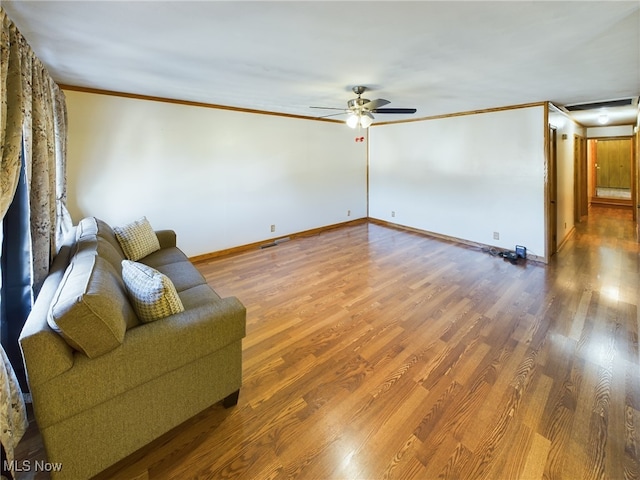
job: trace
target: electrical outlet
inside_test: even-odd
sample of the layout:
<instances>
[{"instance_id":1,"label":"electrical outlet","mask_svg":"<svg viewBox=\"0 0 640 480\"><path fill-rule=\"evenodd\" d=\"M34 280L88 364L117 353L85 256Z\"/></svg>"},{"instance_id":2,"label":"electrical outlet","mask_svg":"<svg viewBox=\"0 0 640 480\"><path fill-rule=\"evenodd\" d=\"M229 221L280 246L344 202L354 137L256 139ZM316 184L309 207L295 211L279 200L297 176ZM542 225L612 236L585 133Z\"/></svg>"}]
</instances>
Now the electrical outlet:
<instances>
[{"instance_id":1,"label":"electrical outlet","mask_svg":"<svg viewBox=\"0 0 640 480\"><path fill-rule=\"evenodd\" d=\"M391 214L392 217L395 217L396 214L395 211L392 211Z\"/></svg>"},{"instance_id":2,"label":"electrical outlet","mask_svg":"<svg viewBox=\"0 0 640 480\"><path fill-rule=\"evenodd\" d=\"M275 232L275 226L273 223L270 228L270 230L271 232Z\"/></svg>"},{"instance_id":3,"label":"electrical outlet","mask_svg":"<svg viewBox=\"0 0 640 480\"><path fill-rule=\"evenodd\" d=\"M495 240L499 240L500 238L499 232L493 232L493 239Z\"/></svg>"}]
</instances>

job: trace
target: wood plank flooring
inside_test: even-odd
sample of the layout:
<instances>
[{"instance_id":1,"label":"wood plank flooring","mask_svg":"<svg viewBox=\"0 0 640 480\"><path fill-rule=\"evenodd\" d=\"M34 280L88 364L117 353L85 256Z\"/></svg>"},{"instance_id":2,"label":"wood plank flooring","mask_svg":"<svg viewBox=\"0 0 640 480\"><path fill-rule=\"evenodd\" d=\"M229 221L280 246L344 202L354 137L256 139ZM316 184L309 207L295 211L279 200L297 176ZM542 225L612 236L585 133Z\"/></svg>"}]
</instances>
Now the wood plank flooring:
<instances>
[{"instance_id":1,"label":"wood plank flooring","mask_svg":"<svg viewBox=\"0 0 640 480\"><path fill-rule=\"evenodd\" d=\"M532 262L515 265L478 249L369 223L345 227L263 249L197 263L210 284L223 296L237 295L247 307L247 336L243 344L244 378L238 406L228 410L217 404L97 477L101 479L285 479L640 479L640 379L639 326L640 252L630 211L595 208L548 266ZM21 455L30 459L43 454L34 425Z\"/></svg>"}]
</instances>

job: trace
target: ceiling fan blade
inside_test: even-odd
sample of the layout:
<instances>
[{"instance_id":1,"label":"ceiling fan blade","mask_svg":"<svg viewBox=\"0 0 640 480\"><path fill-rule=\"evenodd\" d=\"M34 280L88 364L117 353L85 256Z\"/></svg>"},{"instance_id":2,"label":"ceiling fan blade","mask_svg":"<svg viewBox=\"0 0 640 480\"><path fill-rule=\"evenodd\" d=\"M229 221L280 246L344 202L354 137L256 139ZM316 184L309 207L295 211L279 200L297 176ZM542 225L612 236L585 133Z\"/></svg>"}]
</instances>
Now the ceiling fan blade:
<instances>
[{"instance_id":1,"label":"ceiling fan blade","mask_svg":"<svg viewBox=\"0 0 640 480\"><path fill-rule=\"evenodd\" d=\"M381 108L370 110L372 113L391 114L412 114L416 113L417 110L414 108Z\"/></svg>"},{"instance_id":2,"label":"ceiling fan blade","mask_svg":"<svg viewBox=\"0 0 640 480\"><path fill-rule=\"evenodd\" d=\"M345 111L345 109L343 108L329 107L311 106L309 108L317 109L334 110L338 110Z\"/></svg>"},{"instance_id":3,"label":"ceiling fan blade","mask_svg":"<svg viewBox=\"0 0 640 480\"><path fill-rule=\"evenodd\" d=\"M331 114L320 116L315 118L326 118L335 116L344 115L348 113L348 112L343 111L343 112Z\"/></svg>"},{"instance_id":4,"label":"ceiling fan blade","mask_svg":"<svg viewBox=\"0 0 640 480\"><path fill-rule=\"evenodd\" d=\"M365 108L371 111L388 104L391 102L385 99L375 99L370 101L363 104L363 108Z\"/></svg>"}]
</instances>

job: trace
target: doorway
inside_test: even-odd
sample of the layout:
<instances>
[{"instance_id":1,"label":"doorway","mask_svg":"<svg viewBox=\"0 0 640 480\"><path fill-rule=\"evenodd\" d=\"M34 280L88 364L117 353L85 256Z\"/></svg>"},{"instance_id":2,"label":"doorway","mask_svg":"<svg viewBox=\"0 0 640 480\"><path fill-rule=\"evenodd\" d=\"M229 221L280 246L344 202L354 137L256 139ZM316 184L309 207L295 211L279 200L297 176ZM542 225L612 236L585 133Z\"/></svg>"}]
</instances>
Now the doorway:
<instances>
[{"instance_id":1,"label":"doorway","mask_svg":"<svg viewBox=\"0 0 640 480\"><path fill-rule=\"evenodd\" d=\"M589 139L588 154L592 174L590 191L591 203L632 209L632 195L633 191L632 182L632 168L633 144L631 136L623 138L599 138Z\"/></svg>"}]
</instances>

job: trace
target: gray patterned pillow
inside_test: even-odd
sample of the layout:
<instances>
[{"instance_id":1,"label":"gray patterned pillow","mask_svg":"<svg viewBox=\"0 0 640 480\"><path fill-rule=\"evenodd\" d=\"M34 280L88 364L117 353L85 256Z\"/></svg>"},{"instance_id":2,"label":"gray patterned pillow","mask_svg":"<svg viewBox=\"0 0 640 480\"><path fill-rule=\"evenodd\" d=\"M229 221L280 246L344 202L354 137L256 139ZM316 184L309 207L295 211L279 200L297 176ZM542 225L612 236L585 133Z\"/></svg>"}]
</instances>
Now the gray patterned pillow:
<instances>
[{"instance_id":1,"label":"gray patterned pillow","mask_svg":"<svg viewBox=\"0 0 640 480\"><path fill-rule=\"evenodd\" d=\"M122 276L136 313L141 321L147 323L184 311L184 307L172 282L167 276L149 266L128 260L122 260Z\"/></svg>"},{"instance_id":2,"label":"gray patterned pillow","mask_svg":"<svg viewBox=\"0 0 640 480\"><path fill-rule=\"evenodd\" d=\"M160 249L160 245L157 236L145 216L131 223L120 227L113 227L113 230L120 245L126 257L130 260L136 261Z\"/></svg>"}]
</instances>

